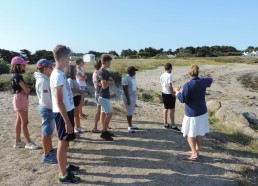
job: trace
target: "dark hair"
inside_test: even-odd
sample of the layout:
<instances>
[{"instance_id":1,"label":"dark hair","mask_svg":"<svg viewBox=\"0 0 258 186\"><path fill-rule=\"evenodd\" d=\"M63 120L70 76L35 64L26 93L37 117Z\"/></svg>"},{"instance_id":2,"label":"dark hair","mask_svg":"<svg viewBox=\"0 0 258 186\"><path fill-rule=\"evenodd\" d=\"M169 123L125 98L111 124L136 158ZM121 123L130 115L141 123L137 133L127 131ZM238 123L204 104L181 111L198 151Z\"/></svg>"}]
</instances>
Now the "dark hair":
<instances>
[{"instance_id":1,"label":"dark hair","mask_svg":"<svg viewBox=\"0 0 258 186\"><path fill-rule=\"evenodd\" d=\"M72 52L70 48L63 45L58 45L54 48L53 53L54 57L56 60L60 60L60 58L67 56L69 56Z\"/></svg>"},{"instance_id":2,"label":"dark hair","mask_svg":"<svg viewBox=\"0 0 258 186\"><path fill-rule=\"evenodd\" d=\"M102 54L101 59L101 63L104 64L107 62L111 61L112 59L112 57L108 54Z\"/></svg>"},{"instance_id":3,"label":"dark hair","mask_svg":"<svg viewBox=\"0 0 258 186\"><path fill-rule=\"evenodd\" d=\"M69 65L69 67L66 74L67 76L67 78L76 79L75 73L74 72L76 69L74 65Z\"/></svg>"},{"instance_id":4,"label":"dark hair","mask_svg":"<svg viewBox=\"0 0 258 186\"><path fill-rule=\"evenodd\" d=\"M11 68L10 72L13 73L25 73L25 70L21 70L20 66L22 65L18 64L16 65L11 65Z\"/></svg>"},{"instance_id":5,"label":"dark hair","mask_svg":"<svg viewBox=\"0 0 258 186\"><path fill-rule=\"evenodd\" d=\"M76 64L79 65L81 63L83 63L83 59L81 58L80 58L76 60Z\"/></svg>"},{"instance_id":6,"label":"dark hair","mask_svg":"<svg viewBox=\"0 0 258 186\"><path fill-rule=\"evenodd\" d=\"M101 65L101 60L96 60L95 65L94 63L94 67L97 71L98 70L101 68L102 64Z\"/></svg>"},{"instance_id":7,"label":"dark hair","mask_svg":"<svg viewBox=\"0 0 258 186\"><path fill-rule=\"evenodd\" d=\"M172 64L170 63L166 63L164 67L166 69L164 70L168 70L172 69Z\"/></svg>"}]
</instances>

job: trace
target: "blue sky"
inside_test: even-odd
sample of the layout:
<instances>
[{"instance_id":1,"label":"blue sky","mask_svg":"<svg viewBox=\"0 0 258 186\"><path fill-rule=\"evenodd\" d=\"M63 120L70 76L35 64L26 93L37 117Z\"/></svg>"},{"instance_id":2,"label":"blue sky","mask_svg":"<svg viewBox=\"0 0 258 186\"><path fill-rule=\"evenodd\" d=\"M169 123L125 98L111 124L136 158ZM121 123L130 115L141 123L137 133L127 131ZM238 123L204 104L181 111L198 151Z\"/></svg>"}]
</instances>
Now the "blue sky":
<instances>
[{"instance_id":1,"label":"blue sky","mask_svg":"<svg viewBox=\"0 0 258 186\"><path fill-rule=\"evenodd\" d=\"M121 50L130 48L136 50L147 47L170 49L174 50L179 47L198 46L228 45L233 46L240 50L244 50L249 46L258 46L258 16L257 12L258 4L258 0L217 0L215 1L203 0L114 0L23 0L0 0L0 48L16 51L23 49L27 49L33 52L41 49L52 50L58 44L64 44L68 46L75 52L81 52L85 53L92 49L101 52L107 52L111 50L115 50L120 54Z\"/></svg>"}]
</instances>

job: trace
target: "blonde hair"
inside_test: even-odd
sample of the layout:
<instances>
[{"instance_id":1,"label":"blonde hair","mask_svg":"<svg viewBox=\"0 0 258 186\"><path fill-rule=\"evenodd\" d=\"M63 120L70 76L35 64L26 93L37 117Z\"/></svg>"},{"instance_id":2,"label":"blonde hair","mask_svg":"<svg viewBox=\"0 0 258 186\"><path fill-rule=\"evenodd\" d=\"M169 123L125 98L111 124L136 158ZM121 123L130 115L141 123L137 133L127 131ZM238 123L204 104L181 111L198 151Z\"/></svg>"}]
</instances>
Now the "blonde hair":
<instances>
[{"instance_id":1,"label":"blonde hair","mask_svg":"<svg viewBox=\"0 0 258 186\"><path fill-rule=\"evenodd\" d=\"M188 73L189 73L189 75L193 77L194 75L194 77L198 77L199 73L199 69L198 65L194 64L193 64L190 69Z\"/></svg>"}]
</instances>

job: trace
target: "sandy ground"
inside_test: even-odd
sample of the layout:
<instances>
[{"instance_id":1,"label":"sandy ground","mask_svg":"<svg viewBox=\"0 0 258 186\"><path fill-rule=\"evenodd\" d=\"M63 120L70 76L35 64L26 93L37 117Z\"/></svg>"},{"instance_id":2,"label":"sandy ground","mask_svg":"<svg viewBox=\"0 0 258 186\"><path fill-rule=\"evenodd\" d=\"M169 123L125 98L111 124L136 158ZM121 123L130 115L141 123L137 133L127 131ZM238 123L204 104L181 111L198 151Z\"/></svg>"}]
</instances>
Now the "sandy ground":
<instances>
[{"instance_id":1,"label":"sandy ground","mask_svg":"<svg viewBox=\"0 0 258 186\"><path fill-rule=\"evenodd\" d=\"M95 104L92 97L87 96L88 104L83 108L88 117L82 120L82 126L86 128L87 132L83 134L76 140L70 144L69 155L69 162L80 166L81 170L78 174L82 179L81 185L206 185L239 185L243 179L243 169L247 167L257 169L258 163L257 154L251 153L242 153L236 150L227 148L223 143L209 134L204 140L200 158L197 163L182 160L189 155L189 148L186 141L180 133L176 133L162 127L162 104L137 101L137 106L133 121L141 129L134 134L127 133L123 105L120 98L121 89L113 89L118 96L111 101L115 111L111 123L112 129L116 136L113 142L107 142L100 139L99 134L94 134L90 132L93 125L95 109ZM12 108L12 95L8 92L0 92L0 141L1 145L0 154L0 185L58 185L57 179L58 173L57 165L41 164L42 150L12 149L15 134L14 127L16 114ZM247 73L258 73L257 65L231 64L230 65L216 66L209 65L201 66L201 75L207 75L213 77L215 81L213 85L209 90L210 94L206 99L218 99L222 101L222 105L227 105L239 113L244 111L253 112L258 115L257 103L258 93L244 87L236 80L240 76ZM30 98L29 123L29 130L33 141L41 146L40 138L41 136L40 117L37 111L37 98L34 94ZM154 70L137 73L138 88L151 89L160 93L159 76L163 71L163 67ZM186 74L188 67L175 67L173 71L174 85L183 85L188 78ZM183 104L177 102L176 121L180 128L183 115ZM245 103L248 95L256 96L252 104ZM54 147L57 143L56 134L53 138Z\"/></svg>"}]
</instances>

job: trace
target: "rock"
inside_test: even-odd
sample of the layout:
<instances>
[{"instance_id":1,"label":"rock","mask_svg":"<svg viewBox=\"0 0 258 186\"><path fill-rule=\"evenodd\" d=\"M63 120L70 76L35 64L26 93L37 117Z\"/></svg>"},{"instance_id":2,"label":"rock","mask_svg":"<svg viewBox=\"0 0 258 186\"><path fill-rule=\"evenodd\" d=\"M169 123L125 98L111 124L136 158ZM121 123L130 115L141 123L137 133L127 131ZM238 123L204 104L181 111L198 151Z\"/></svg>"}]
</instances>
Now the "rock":
<instances>
[{"instance_id":1,"label":"rock","mask_svg":"<svg viewBox=\"0 0 258 186\"><path fill-rule=\"evenodd\" d=\"M216 112L221 106L221 102L216 101L212 100L206 102L208 110L212 112Z\"/></svg>"},{"instance_id":2,"label":"rock","mask_svg":"<svg viewBox=\"0 0 258 186\"><path fill-rule=\"evenodd\" d=\"M256 97L255 96L247 95L246 97L249 99L255 99Z\"/></svg>"},{"instance_id":3,"label":"rock","mask_svg":"<svg viewBox=\"0 0 258 186\"><path fill-rule=\"evenodd\" d=\"M249 123L254 125L258 125L258 119L257 119L255 114L253 113L244 112L242 115L247 119Z\"/></svg>"}]
</instances>

